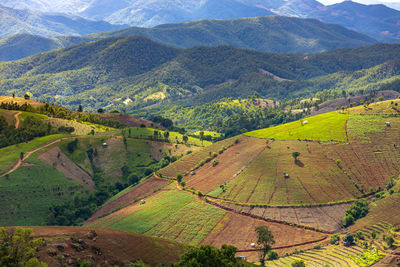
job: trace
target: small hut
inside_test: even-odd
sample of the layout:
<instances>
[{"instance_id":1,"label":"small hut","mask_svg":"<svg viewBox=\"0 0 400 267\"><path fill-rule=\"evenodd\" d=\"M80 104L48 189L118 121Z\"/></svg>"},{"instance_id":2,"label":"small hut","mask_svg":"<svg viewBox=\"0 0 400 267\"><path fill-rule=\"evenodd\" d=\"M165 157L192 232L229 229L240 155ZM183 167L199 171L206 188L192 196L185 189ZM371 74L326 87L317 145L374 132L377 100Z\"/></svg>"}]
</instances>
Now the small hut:
<instances>
[{"instance_id":1,"label":"small hut","mask_svg":"<svg viewBox=\"0 0 400 267\"><path fill-rule=\"evenodd\" d=\"M385 122L385 123L387 127L391 127L391 123L389 122Z\"/></svg>"},{"instance_id":2,"label":"small hut","mask_svg":"<svg viewBox=\"0 0 400 267\"><path fill-rule=\"evenodd\" d=\"M284 174L284 178L289 178L290 177L288 173L284 173L283 176Z\"/></svg>"}]
</instances>

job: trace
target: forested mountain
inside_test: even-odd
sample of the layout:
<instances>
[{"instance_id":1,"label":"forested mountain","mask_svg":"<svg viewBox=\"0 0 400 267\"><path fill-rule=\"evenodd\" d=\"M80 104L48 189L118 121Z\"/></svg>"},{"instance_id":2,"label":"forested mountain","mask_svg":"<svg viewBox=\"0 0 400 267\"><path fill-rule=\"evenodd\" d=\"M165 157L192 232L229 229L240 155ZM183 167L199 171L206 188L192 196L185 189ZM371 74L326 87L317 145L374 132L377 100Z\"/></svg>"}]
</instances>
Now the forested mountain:
<instances>
[{"instance_id":1,"label":"forested mountain","mask_svg":"<svg viewBox=\"0 0 400 267\"><path fill-rule=\"evenodd\" d=\"M178 49L160 44L143 37L124 37L122 38L109 38L70 47L41 54L18 61L0 64L0 93L8 95L15 93L20 96L29 90L38 99L75 108L82 103L87 110L120 108L130 111L169 101L175 101L182 99L191 103L204 103L224 97L245 97L257 90L261 95L280 99L303 95L311 95L320 90L333 88L338 81L331 81L337 76L339 81L356 71L367 69L400 57L400 46L383 44L351 49L343 49L316 54L274 54L240 49L228 46L210 47L199 47L188 49ZM369 79L364 80L364 86L377 82L382 83L378 68ZM399 75L395 72L388 72L389 78ZM338 73L328 79L318 77Z\"/></svg>"},{"instance_id":2,"label":"forested mountain","mask_svg":"<svg viewBox=\"0 0 400 267\"><path fill-rule=\"evenodd\" d=\"M89 20L75 15L67 15L59 13L45 13L38 11L24 10L14 9L0 5L0 37L3 37L18 33L27 33L45 36L70 35L82 35L97 32L120 29L124 26L118 25L112 25L106 22Z\"/></svg>"},{"instance_id":3,"label":"forested mountain","mask_svg":"<svg viewBox=\"0 0 400 267\"><path fill-rule=\"evenodd\" d=\"M27 8L35 10L41 10L72 13L76 15L98 20L104 20L114 24L127 24L133 26L151 27L162 24L177 23L202 19L226 19L274 15L280 15L304 18L315 18L327 23L339 24L348 28L368 35L377 40L387 42L399 42L400 38L397 23L400 19L400 11L388 7L381 4L365 5L350 1L345 1L338 4L326 6L315 0L211 0L202 0L198 1L190 0L181 1L167 0L121 0L115 1L109 0L79 1L62 1L36 0L20 0L16 1L0 0L0 4L16 8Z\"/></svg>"},{"instance_id":4,"label":"forested mountain","mask_svg":"<svg viewBox=\"0 0 400 267\"><path fill-rule=\"evenodd\" d=\"M0 39L0 60L5 61L14 60L38 53L54 49L110 37L119 37L139 35L147 37L155 41L180 48L189 48L197 46L207 46L230 45L241 48L252 49L264 52L287 53L312 53L341 48L348 48L373 44L375 40L365 35L347 29L338 25L325 24L313 19L302 19L279 16L267 16L269 17L247 18L228 20L205 20L176 24L170 24L162 25L151 28L143 28L133 27L115 31L92 34L80 37L76 36L66 36L47 38L39 36L24 34L16 35Z\"/></svg>"}]
</instances>

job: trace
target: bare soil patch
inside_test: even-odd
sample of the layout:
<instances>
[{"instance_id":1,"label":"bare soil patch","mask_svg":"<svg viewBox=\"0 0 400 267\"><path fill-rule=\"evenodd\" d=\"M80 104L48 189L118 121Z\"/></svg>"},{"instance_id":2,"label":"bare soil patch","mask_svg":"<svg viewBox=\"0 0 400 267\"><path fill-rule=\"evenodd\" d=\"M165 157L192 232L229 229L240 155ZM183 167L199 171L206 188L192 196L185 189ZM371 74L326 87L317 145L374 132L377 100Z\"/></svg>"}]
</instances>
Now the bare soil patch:
<instances>
[{"instance_id":1,"label":"bare soil patch","mask_svg":"<svg viewBox=\"0 0 400 267\"><path fill-rule=\"evenodd\" d=\"M71 160L61 151L59 147L56 146L39 155L39 159L54 167L58 171L62 173L66 177L69 179L72 179L83 185L86 189L93 190L95 185L90 175L83 170L78 166Z\"/></svg>"},{"instance_id":2,"label":"bare soil patch","mask_svg":"<svg viewBox=\"0 0 400 267\"><path fill-rule=\"evenodd\" d=\"M169 241L163 239L113 230L77 227L33 227L33 236L37 238L41 237L50 239L45 246L41 247L38 252L38 256L39 260L48 263L49 266L60 266L60 259L64 264L71 265L75 264L78 258L89 260L95 266L110 266L114 265L123 266L127 263L140 260L152 266L159 264L165 264L170 265L178 261L180 256L184 253L187 248L175 242ZM90 235L91 230L96 233L96 238Z\"/></svg>"},{"instance_id":3,"label":"bare soil patch","mask_svg":"<svg viewBox=\"0 0 400 267\"><path fill-rule=\"evenodd\" d=\"M255 158L266 148L265 140L246 137L248 138L241 138L239 143L229 148L224 152L216 157L218 164L213 167L212 160L204 165L204 166L195 171L195 175L189 175L183 179L185 179L188 188L193 188L204 193L208 193L216 189L222 184L231 180Z\"/></svg>"},{"instance_id":4,"label":"bare soil patch","mask_svg":"<svg viewBox=\"0 0 400 267\"><path fill-rule=\"evenodd\" d=\"M303 207L254 207L246 206L210 199L208 200L225 209L233 211L237 213L257 218L264 219L268 221L283 222L311 228L324 230L330 232L335 232L343 228L342 225L342 219L345 214L345 212L351 205L351 203L347 203L325 206Z\"/></svg>"},{"instance_id":5,"label":"bare soil patch","mask_svg":"<svg viewBox=\"0 0 400 267\"><path fill-rule=\"evenodd\" d=\"M224 244L230 244L236 246L239 251L249 251L249 255L252 255L251 261L256 261L259 259L253 257L258 255L251 246L251 243L256 243L257 239L257 236L255 232L255 227L265 225L272 231L276 243L272 247L280 253L288 251L293 252L296 247L299 250L302 246L319 243L326 239L328 235L321 233L278 223L267 222L249 217L233 213L227 213L220 221L207 237L203 240L201 244L209 244L220 248ZM244 252L238 252L238 255L247 254Z\"/></svg>"}]
</instances>

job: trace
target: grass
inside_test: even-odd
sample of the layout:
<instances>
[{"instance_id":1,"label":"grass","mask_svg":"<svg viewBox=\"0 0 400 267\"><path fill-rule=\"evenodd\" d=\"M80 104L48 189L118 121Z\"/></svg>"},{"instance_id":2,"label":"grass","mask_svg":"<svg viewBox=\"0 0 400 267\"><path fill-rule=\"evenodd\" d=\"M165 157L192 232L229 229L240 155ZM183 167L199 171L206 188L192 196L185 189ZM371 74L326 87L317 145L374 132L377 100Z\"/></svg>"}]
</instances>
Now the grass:
<instances>
[{"instance_id":1,"label":"grass","mask_svg":"<svg viewBox=\"0 0 400 267\"><path fill-rule=\"evenodd\" d=\"M347 129L348 135L350 140L358 139L363 143L371 143L371 141L367 134L378 133L384 133L386 126L384 122L388 120L382 117L383 116L369 115L351 114L348 121L347 125Z\"/></svg>"},{"instance_id":2,"label":"grass","mask_svg":"<svg viewBox=\"0 0 400 267\"><path fill-rule=\"evenodd\" d=\"M56 134L58 135L51 135L35 139L27 143L23 143L10 146L0 149L0 174L3 173L9 169L17 162L20 157L20 153L23 152L25 153L48 143L55 140L65 137L69 137L71 135Z\"/></svg>"},{"instance_id":3,"label":"grass","mask_svg":"<svg viewBox=\"0 0 400 267\"><path fill-rule=\"evenodd\" d=\"M180 191L172 190L170 191L162 191L155 195L147 199L145 204L141 205L135 205L107 217L103 218L88 226L102 227L165 238L192 245L197 245L204 239L226 212L213 206L209 205L197 200L194 196Z\"/></svg>"},{"instance_id":4,"label":"grass","mask_svg":"<svg viewBox=\"0 0 400 267\"><path fill-rule=\"evenodd\" d=\"M24 111L21 111L21 114L19 116L20 122L22 122L28 117L34 117L38 119L45 120L45 119L49 119L49 117L45 115L37 113L28 112Z\"/></svg>"},{"instance_id":5,"label":"grass","mask_svg":"<svg viewBox=\"0 0 400 267\"><path fill-rule=\"evenodd\" d=\"M63 201L70 198L73 193L83 188L80 184L72 180L69 180L60 173L50 166L40 161L35 154L27 160L25 164L12 173L7 176L0 178L0 225L44 225L49 207L54 204L59 204Z\"/></svg>"},{"instance_id":6,"label":"grass","mask_svg":"<svg viewBox=\"0 0 400 267\"><path fill-rule=\"evenodd\" d=\"M131 130L131 137L134 138L153 138L154 136L154 131L158 131L160 135L159 140L165 140L164 137L164 133L165 131L150 128L132 127L125 131L127 137L129 129ZM175 132L169 132L169 136L168 141L172 143L178 143L183 144L184 143L182 134ZM187 144L197 146L208 146L212 144L211 142L204 140L202 143L198 138L188 137L188 141Z\"/></svg>"},{"instance_id":7,"label":"grass","mask_svg":"<svg viewBox=\"0 0 400 267\"><path fill-rule=\"evenodd\" d=\"M87 122L79 122L71 120L67 120L55 118L48 118L50 119L45 119L45 122L50 122L51 125L58 128L58 127L63 126L70 127L74 127L75 131L74 130L73 134L78 135L85 135L89 134L93 129L95 133L97 133L104 132L116 129L100 125Z\"/></svg>"},{"instance_id":8,"label":"grass","mask_svg":"<svg viewBox=\"0 0 400 267\"><path fill-rule=\"evenodd\" d=\"M306 140L331 141L331 140L344 142L347 140L345 130L345 124L349 115L336 112L327 113L318 115L298 121L264 129L254 131L246 133L245 135L254 137L281 140ZM308 124L304 124L303 121L308 121Z\"/></svg>"},{"instance_id":9,"label":"grass","mask_svg":"<svg viewBox=\"0 0 400 267\"><path fill-rule=\"evenodd\" d=\"M399 103L400 105L400 101L399 99L395 99L393 100L381 101L374 103L372 103L366 107L361 105L353 108L348 109L348 112L358 114L399 114L400 112L400 108Z\"/></svg>"}]
</instances>

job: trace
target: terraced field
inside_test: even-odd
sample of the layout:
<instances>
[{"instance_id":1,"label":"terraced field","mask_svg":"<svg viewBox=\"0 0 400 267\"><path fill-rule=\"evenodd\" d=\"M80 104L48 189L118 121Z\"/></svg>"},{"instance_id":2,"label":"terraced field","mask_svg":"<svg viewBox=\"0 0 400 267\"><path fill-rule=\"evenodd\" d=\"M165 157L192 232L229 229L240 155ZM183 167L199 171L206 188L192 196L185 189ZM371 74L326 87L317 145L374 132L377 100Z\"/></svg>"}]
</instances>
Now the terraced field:
<instances>
[{"instance_id":1,"label":"terraced field","mask_svg":"<svg viewBox=\"0 0 400 267\"><path fill-rule=\"evenodd\" d=\"M209 194L212 196L230 200L241 203L252 203L276 205L298 204L325 203L352 199L360 196L361 194L337 165L333 160L325 156L325 152L326 146L317 142L283 141L275 141L270 143L266 149L254 160L234 179L225 186L225 193L220 188ZM291 154L296 151L300 152L300 156L296 162ZM287 173L289 177L285 178L283 173Z\"/></svg>"},{"instance_id":2,"label":"terraced field","mask_svg":"<svg viewBox=\"0 0 400 267\"><path fill-rule=\"evenodd\" d=\"M327 113L318 115L298 121L264 129L253 131L245 134L245 135L260 138L282 140L308 140L329 141L334 140L343 142L347 140L345 132L345 125L349 115L336 112Z\"/></svg>"},{"instance_id":3,"label":"terraced field","mask_svg":"<svg viewBox=\"0 0 400 267\"><path fill-rule=\"evenodd\" d=\"M235 138L226 139L222 141L215 143L211 145L184 157L163 169L158 172L162 176L175 178L178 173L187 174L198 165L202 161L208 157L211 157L211 154L214 152L218 153L219 150L224 148L224 147L228 149L231 146L235 144L235 140L239 138L239 142L247 137L241 137Z\"/></svg>"},{"instance_id":4,"label":"terraced field","mask_svg":"<svg viewBox=\"0 0 400 267\"><path fill-rule=\"evenodd\" d=\"M189 175L184 179L188 188L193 188L207 194L217 188L222 184L226 183L233 179L255 158L264 150L266 146L265 141L257 138L242 137L239 143L231 147L224 152L216 157L219 163L215 166L213 166L212 161L204 164L204 166L195 171L195 175Z\"/></svg>"},{"instance_id":5,"label":"terraced field","mask_svg":"<svg viewBox=\"0 0 400 267\"><path fill-rule=\"evenodd\" d=\"M352 205L350 203L346 203L333 205L306 207L254 207L247 205L241 205L208 198L209 202L222 208L227 210L231 210L237 213L269 221L284 222L296 225L303 226L315 229L318 229L330 232L335 232L341 230L343 227L341 222L346 210Z\"/></svg>"}]
</instances>

